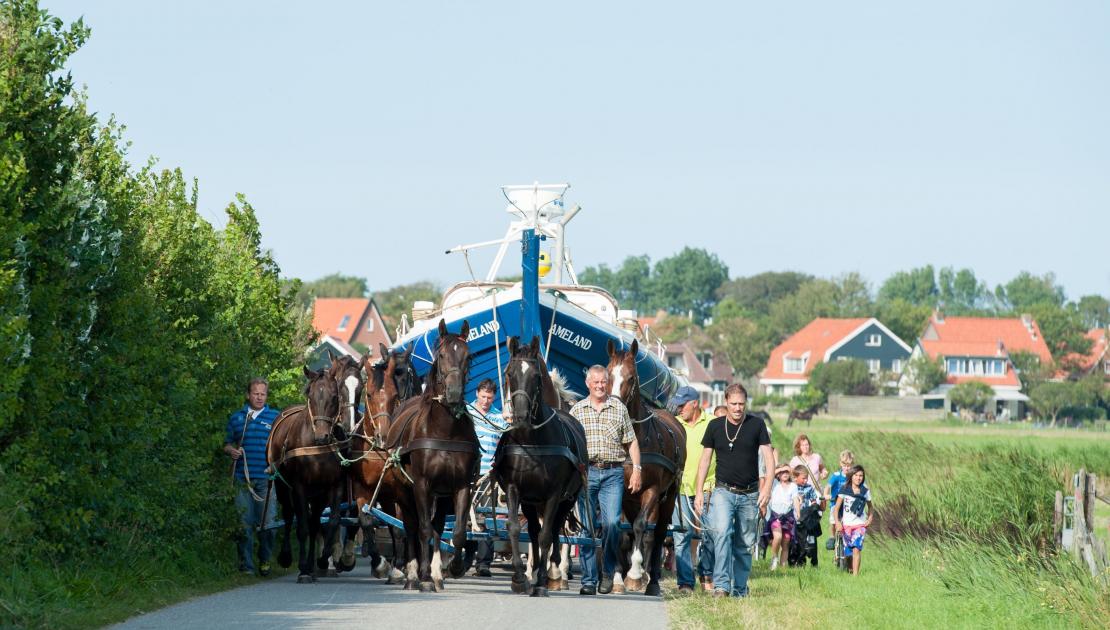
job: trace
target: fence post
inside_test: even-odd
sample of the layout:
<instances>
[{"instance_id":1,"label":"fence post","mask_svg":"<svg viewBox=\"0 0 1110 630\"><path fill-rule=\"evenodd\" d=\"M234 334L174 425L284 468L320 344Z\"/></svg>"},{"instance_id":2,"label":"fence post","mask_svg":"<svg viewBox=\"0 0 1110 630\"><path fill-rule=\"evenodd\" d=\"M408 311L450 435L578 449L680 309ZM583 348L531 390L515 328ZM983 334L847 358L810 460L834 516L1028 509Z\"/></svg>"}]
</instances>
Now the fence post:
<instances>
[{"instance_id":1,"label":"fence post","mask_svg":"<svg viewBox=\"0 0 1110 630\"><path fill-rule=\"evenodd\" d=\"M1056 549L1060 549L1062 542L1062 537L1064 520L1063 507L1063 495L1061 491L1056 491L1054 505L1053 538L1053 544Z\"/></svg>"},{"instance_id":2,"label":"fence post","mask_svg":"<svg viewBox=\"0 0 1110 630\"><path fill-rule=\"evenodd\" d=\"M1080 468L1073 479L1074 514L1073 519L1073 544L1072 549L1077 560L1084 561L1083 550L1086 545L1087 532L1086 505L1088 476L1085 469Z\"/></svg>"}]
</instances>

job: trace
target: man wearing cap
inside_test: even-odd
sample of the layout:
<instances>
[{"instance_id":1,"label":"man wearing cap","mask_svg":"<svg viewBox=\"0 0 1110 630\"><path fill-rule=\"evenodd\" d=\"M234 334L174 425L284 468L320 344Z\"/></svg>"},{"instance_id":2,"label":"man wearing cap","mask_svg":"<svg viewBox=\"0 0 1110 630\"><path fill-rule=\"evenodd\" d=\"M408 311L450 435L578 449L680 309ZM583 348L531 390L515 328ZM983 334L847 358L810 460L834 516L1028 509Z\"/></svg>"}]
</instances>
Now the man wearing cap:
<instances>
[{"instance_id":1,"label":"man wearing cap","mask_svg":"<svg viewBox=\"0 0 1110 630\"><path fill-rule=\"evenodd\" d=\"M685 429L687 454L679 495L671 523L685 527L685 532L675 531L673 536L678 588L679 593L692 593L695 585L694 580L695 567L702 584L709 584L712 589L713 550L708 531L701 530L702 542L700 546L695 536L701 523L695 520L693 512L694 495L712 491L715 463L711 463L704 489L695 489L699 459L703 448L701 444L706 429L713 416L700 407L700 396L693 387L685 386L679 388L669 402L669 406Z\"/></svg>"},{"instance_id":2,"label":"man wearing cap","mask_svg":"<svg viewBox=\"0 0 1110 630\"><path fill-rule=\"evenodd\" d=\"M630 476L629 489L633 494L640 491L642 469L639 448L628 411L619 398L609 395L609 371L601 365L594 365L587 371L586 380L589 396L573 406L569 413L583 425L586 434L589 459L588 486L580 497L579 509L587 526L590 520L585 514L593 516L595 529L600 528L603 557L602 577L599 584L595 548L584 544L580 550L582 574L580 595L606 594L612 591L620 539L620 524L624 476L623 466L626 454L632 463L633 470Z\"/></svg>"},{"instance_id":3,"label":"man wearing cap","mask_svg":"<svg viewBox=\"0 0 1110 630\"><path fill-rule=\"evenodd\" d=\"M763 453L765 461L774 462L770 447L770 440L763 418L746 413L747 393L742 384L734 383L725 390L727 416L709 421L704 434L695 489L704 487L711 462L716 458L715 483L710 502L711 507L706 523L713 530L714 560L714 597L746 597L748 593L748 579L751 569L751 548L756 541L758 514L765 509L770 495L771 478L767 476L761 480L758 473L758 454ZM701 493L696 493L694 503L695 512L704 513L705 502Z\"/></svg>"}]
</instances>

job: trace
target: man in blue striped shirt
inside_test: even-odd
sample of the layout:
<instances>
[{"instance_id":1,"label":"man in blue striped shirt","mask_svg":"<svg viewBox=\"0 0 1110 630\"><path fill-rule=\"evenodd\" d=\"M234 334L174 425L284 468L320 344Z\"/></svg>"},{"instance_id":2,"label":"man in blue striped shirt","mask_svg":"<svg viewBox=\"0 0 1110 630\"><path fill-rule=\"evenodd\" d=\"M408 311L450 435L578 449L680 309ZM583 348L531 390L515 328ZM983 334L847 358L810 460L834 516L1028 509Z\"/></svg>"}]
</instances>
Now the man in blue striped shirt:
<instances>
[{"instance_id":1,"label":"man in blue striped shirt","mask_svg":"<svg viewBox=\"0 0 1110 630\"><path fill-rule=\"evenodd\" d=\"M254 574L254 532L256 527L273 522L276 517L276 501L271 497L264 522L262 513L268 488L267 477L265 470L267 466L266 447L271 428L280 410L267 406L268 392L268 381L263 378L254 378L248 383L246 404L230 416L227 426L225 443L223 449L233 460L233 473L237 491L235 503L241 515L244 528L244 533L238 544L240 572ZM259 537L258 570L261 576L269 575L274 534L272 529L263 529Z\"/></svg>"},{"instance_id":2,"label":"man in blue striped shirt","mask_svg":"<svg viewBox=\"0 0 1110 630\"><path fill-rule=\"evenodd\" d=\"M496 394L496 386L493 380L487 378L480 382L477 388L475 401L469 408L481 450L479 477L485 478L492 467L495 452L501 436L501 432L508 428L508 424L500 412L492 410ZM491 575L490 569L493 553L492 545L488 540L468 542L464 549L464 565L469 567L471 563L476 563L476 575L486 577ZM481 484L488 489L480 501L480 507L492 507L492 484L487 481ZM485 514L478 514L479 523L484 523Z\"/></svg>"}]
</instances>

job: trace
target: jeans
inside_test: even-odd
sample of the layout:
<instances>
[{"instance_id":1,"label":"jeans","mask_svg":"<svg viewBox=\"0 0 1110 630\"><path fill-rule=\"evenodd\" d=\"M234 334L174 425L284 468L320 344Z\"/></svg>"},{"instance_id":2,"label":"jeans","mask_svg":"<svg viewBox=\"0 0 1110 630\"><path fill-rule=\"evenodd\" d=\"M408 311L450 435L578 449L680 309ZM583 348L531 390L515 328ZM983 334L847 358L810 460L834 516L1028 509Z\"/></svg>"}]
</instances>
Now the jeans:
<instances>
[{"instance_id":1,"label":"jeans","mask_svg":"<svg viewBox=\"0 0 1110 630\"><path fill-rule=\"evenodd\" d=\"M258 480L252 479L250 484L262 501L255 500L251 494L246 482L241 480L237 482L237 492L235 504L241 515L244 535L240 540L238 546L240 570L254 572L256 568L253 559L255 527L261 524L262 514L267 490L268 480L264 478ZM274 529L265 529L260 532L258 555L260 563L266 563L270 560L274 539ZM265 523L268 525L276 520L276 497L270 496Z\"/></svg>"},{"instance_id":2,"label":"jeans","mask_svg":"<svg viewBox=\"0 0 1110 630\"><path fill-rule=\"evenodd\" d=\"M693 511L693 497L679 495L672 518L672 524L677 527L681 525L686 528L686 532L675 532L673 536L676 564L677 586L694 586L694 570L691 543L697 533L694 528ZM702 530L701 535L701 543L698 548L697 576L711 576L713 572L713 562L714 556L711 537L708 531ZM678 520L681 512L682 521Z\"/></svg>"},{"instance_id":3,"label":"jeans","mask_svg":"<svg viewBox=\"0 0 1110 630\"><path fill-rule=\"evenodd\" d=\"M579 509L584 521L583 526L588 529L590 520L587 516L586 497L588 497L595 530L599 527L603 553L603 573L607 576L612 576L615 572L620 544L620 524L624 477L623 467L619 466L608 469L599 469L591 466L588 471L588 484L586 495L579 500ZM580 561L582 568L582 586L596 586L598 582L598 571L596 557L596 551L593 546L583 545L580 550ZM596 531L590 536L598 537Z\"/></svg>"},{"instance_id":4,"label":"jeans","mask_svg":"<svg viewBox=\"0 0 1110 630\"><path fill-rule=\"evenodd\" d=\"M709 524L713 531L714 561L713 581L715 589L727 591L732 596L745 597L748 593L748 580L752 565L751 548L757 539L758 493L736 494L722 488L716 488L712 493L709 514Z\"/></svg>"}]
</instances>

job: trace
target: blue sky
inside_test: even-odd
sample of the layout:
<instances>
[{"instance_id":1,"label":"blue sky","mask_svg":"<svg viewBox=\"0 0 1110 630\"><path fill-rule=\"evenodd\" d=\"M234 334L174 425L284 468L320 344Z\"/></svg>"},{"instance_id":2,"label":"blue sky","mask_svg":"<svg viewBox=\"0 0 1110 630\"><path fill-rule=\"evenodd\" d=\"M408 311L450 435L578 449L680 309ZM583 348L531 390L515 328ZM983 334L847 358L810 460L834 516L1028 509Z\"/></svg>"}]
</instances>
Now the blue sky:
<instances>
[{"instance_id":1,"label":"blue sky","mask_svg":"<svg viewBox=\"0 0 1110 630\"><path fill-rule=\"evenodd\" d=\"M1070 296L1110 292L1107 240L1110 212L1110 4L1100 1L1046 2L544 3L386 3L120 2L45 1L43 6L68 21L84 15L93 37L69 64L77 81L87 85L92 108L127 124L133 165L152 156L199 179L202 213L220 226L223 207L240 191L256 206L268 246L287 275L311 279L334 271L367 277L373 290L425 278L447 283L467 278L463 259L442 254L451 245L500 237L507 219L500 184L571 181L570 202L583 205L567 236L578 268L646 252L656 261L690 244L717 253L735 276L788 268L826 276L858 270L876 286L893 271L923 265L969 267L993 286L1023 271L1055 272Z\"/></svg>"}]
</instances>

